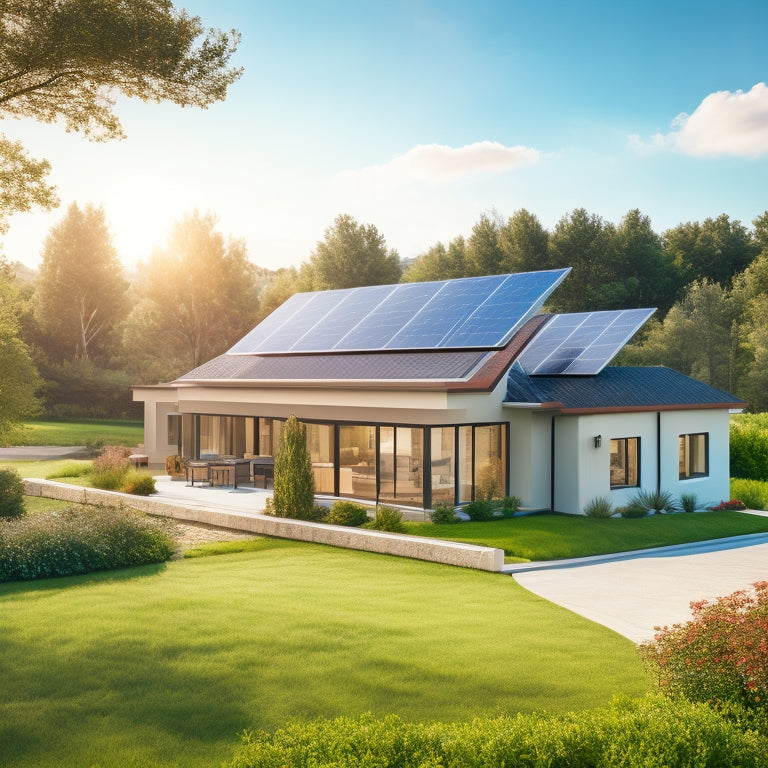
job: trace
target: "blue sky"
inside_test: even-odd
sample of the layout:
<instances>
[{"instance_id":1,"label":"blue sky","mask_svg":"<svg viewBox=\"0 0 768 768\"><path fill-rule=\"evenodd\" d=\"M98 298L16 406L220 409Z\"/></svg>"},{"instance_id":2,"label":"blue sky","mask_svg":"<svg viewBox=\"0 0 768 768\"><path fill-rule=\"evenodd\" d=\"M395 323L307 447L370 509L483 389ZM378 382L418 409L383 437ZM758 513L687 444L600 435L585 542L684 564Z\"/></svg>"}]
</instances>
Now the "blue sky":
<instances>
[{"instance_id":1,"label":"blue sky","mask_svg":"<svg viewBox=\"0 0 768 768\"><path fill-rule=\"evenodd\" d=\"M176 4L201 17L206 26L240 29L243 38L234 63L246 69L226 100L205 111L119 100L117 108L129 138L100 145L57 127L7 119L1 129L50 161L63 206L53 212L15 215L3 249L8 257L36 266L46 233L72 201L103 205L122 259L130 267L162 245L174 220L196 208L217 214L223 233L245 240L253 262L271 268L302 263L339 212L375 225L402 257L413 257L437 242L468 234L481 213L492 209L505 217L525 207L550 228L577 206L617 223L630 208L640 208L659 232L682 222L726 213L747 225L768 208L768 63L765 33L768 26L768 2L743 2L516 2L426 0L371 2L248 0L178 0Z\"/></svg>"}]
</instances>

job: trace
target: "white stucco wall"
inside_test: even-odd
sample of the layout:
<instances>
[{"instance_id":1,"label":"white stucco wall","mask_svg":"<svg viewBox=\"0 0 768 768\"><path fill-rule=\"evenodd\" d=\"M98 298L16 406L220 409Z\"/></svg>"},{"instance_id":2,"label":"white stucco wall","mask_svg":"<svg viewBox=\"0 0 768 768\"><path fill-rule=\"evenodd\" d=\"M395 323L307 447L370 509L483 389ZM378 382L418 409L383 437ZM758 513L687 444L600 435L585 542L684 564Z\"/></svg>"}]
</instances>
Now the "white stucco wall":
<instances>
[{"instance_id":1,"label":"white stucco wall","mask_svg":"<svg viewBox=\"0 0 768 768\"><path fill-rule=\"evenodd\" d=\"M657 437L657 412L581 415L561 415L556 417L556 480L555 507L557 511L573 514L581 514L586 503L598 496L609 496L617 507L622 505L639 490L635 488L610 489L610 439L640 437L640 488L655 491L659 486L657 474L657 445L660 445L661 467L660 488L678 497L683 493L695 493L702 505L714 504L729 497L728 423L729 417L727 410L661 411L660 418L660 441ZM679 434L709 432L709 475L680 481L678 474L678 454ZM601 435L601 447L594 448L595 435Z\"/></svg>"}]
</instances>

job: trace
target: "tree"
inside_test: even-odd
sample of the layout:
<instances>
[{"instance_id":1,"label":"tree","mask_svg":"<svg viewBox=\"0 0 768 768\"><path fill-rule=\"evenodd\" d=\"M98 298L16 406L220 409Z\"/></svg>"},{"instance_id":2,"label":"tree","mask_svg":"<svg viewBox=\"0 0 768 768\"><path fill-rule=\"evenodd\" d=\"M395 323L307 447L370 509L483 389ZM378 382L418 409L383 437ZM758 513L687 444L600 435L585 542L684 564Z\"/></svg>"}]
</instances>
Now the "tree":
<instances>
[{"instance_id":1,"label":"tree","mask_svg":"<svg viewBox=\"0 0 768 768\"><path fill-rule=\"evenodd\" d=\"M501 260L500 267L502 273L535 271L548 268L549 256L548 250L549 234L542 226L538 218L525 209L521 209L513 214L499 232L499 242L503 255Z\"/></svg>"},{"instance_id":2,"label":"tree","mask_svg":"<svg viewBox=\"0 0 768 768\"><path fill-rule=\"evenodd\" d=\"M450 242L447 248L441 243L437 243L426 252L419 255L416 259L403 273L401 282L417 282L438 281L463 277L467 275L466 257L466 248L464 238L460 236Z\"/></svg>"},{"instance_id":3,"label":"tree","mask_svg":"<svg viewBox=\"0 0 768 768\"><path fill-rule=\"evenodd\" d=\"M12 285L13 275L4 259L0 258L0 445L7 444L17 433L22 423L39 412L39 402L35 394L40 381L28 349L19 336L19 307L17 293Z\"/></svg>"},{"instance_id":4,"label":"tree","mask_svg":"<svg viewBox=\"0 0 768 768\"><path fill-rule=\"evenodd\" d=\"M33 300L35 317L47 355L52 362L73 361L86 365L94 359L106 363L113 351L113 331L126 313L128 284L122 275L122 267L108 229L103 209L87 205L82 209L74 202L60 223L53 228L45 241L40 272Z\"/></svg>"},{"instance_id":5,"label":"tree","mask_svg":"<svg viewBox=\"0 0 768 768\"><path fill-rule=\"evenodd\" d=\"M467 242L465 263L468 276L480 276L498 274L503 271L501 265L504 256L500 243L499 236L502 223L501 218L495 211L483 214L473 227L472 232Z\"/></svg>"},{"instance_id":6,"label":"tree","mask_svg":"<svg viewBox=\"0 0 768 768\"><path fill-rule=\"evenodd\" d=\"M604 222L600 217L580 208L561 218L549 240L550 268L572 267L572 272L553 296L553 303L559 312L576 312L612 308L605 304L612 304L613 300L600 295L601 287L615 281L610 266L614 261L613 251L615 230L612 224Z\"/></svg>"},{"instance_id":7,"label":"tree","mask_svg":"<svg viewBox=\"0 0 768 768\"><path fill-rule=\"evenodd\" d=\"M684 297L672 307L662 322L652 323L642 343L627 346L621 357L621 362L637 365L665 365L716 387L736 392L744 370L740 323L742 305L729 291L716 283L705 280L690 284Z\"/></svg>"},{"instance_id":8,"label":"tree","mask_svg":"<svg viewBox=\"0 0 768 768\"><path fill-rule=\"evenodd\" d=\"M127 367L146 382L146 374L157 373L158 368L145 367L146 362L161 361L163 377L174 377L224 352L254 326L257 316L256 269L248 259L245 244L240 240L226 240L215 228L216 222L214 215L195 212L174 225L166 248L155 250L148 264L140 266L140 277L135 288L140 300L127 320L123 335Z\"/></svg>"},{"instance_id":9,"label":"tree","mask_svg":"<svg viewBox=\"0 0 768 768\"><path fill-rule=\"evenodd\" d=\"M662 313L666 313L674 301L680 286L678 275L668 254L664 251L661 239L652 228L650 219L637 209L628 211L616 230L614 248L615 260L612 268L620 295L616 308L657 307Z\"/></svg>"},{"instance_id":10,"label":"tree","mask_svg":"<svg viewBox=\"0 0 768 768\"><path fill-rule=\"evenodd\" d=\"M228 64L239 42L239 33L210 29L206 34L200 18L176 9L170 0L4 0L0 5L0 116L27 117L43 122L63 122L68 130L77 131L98 140L123 137L122 125L113 110L115 93L150 101L170 101L183 106L205 107L226 97L227 89L242 73ZM35 204L48 207L56 203L52 189L42 180L48 169L47 162L30 159L20 145L0 136L0 180L3 184L1 217Z\"/></svg>"},{"instance_id":11,"label":"tree","mask_svg":"<svg viewBox=\"0 0 768 768\"><path fill-rule=\"evenodd\" d=\"M400 266L397 252L387 248L385 239L373 224L361 225L350 215L343 214L336 217L333 225L325 230L324 240L318 242L310 258L309 265L313 290L341 289L354 287L397 283L400 277Z\"/></svg>"},{"instance_id":12,"label":"tree","mask_svg":"<svg viewBox=\"0 0 768 768\"><path fill-rule=\"evenodd\" d=\"M664 233L665 248L674 262L685 284L704 278L729 287L734 276L745 269L759 253L760 247L739 220L731 221L726 214L722 214L715 219L707 218L701 225L697 222L687 222Z\"/></svg>"},{"instance_id":13,"label":"tree","mask_svg":"<svg viewBox=\"0 0 768 768\"><path fill-rule=\"evenodd\" d=\"M292 414L285 424L281 433L278 451L275 458L273 503L276 515L280 517L309 520L314 518L314 484L311 459L307 448L306 437L306 427Z\"/></svg>"}]
</instances>

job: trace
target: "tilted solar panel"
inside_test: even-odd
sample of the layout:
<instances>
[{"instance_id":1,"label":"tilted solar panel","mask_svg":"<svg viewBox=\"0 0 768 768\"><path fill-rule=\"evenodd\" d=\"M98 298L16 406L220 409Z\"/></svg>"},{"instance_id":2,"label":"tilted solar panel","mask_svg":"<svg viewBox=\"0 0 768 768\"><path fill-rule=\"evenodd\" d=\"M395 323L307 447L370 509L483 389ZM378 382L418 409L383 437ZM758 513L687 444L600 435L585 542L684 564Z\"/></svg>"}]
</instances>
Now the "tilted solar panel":
<instances>
[{"instance_id":1,"label":"tilted solar panel","mask_svg":"<svg viewBox=\"0 0 768 768\"><path fill-rule=\"evenodd\" d=\"M294 295L229 350L229 354L298 354L302 353L446 349L497 348L505 345L525 322L537 313L545 301L566 276L571 269L554 270L420 283L364 287Z\"/></svg>"},{"instance_id":2,"label":"tilted solar panel","mask_svg":"<svg viewBox=\"0 0 768 768\"><path fill-rule=\"evenodd\" d=\"M637 309L554 315L532 340L518 358L519 364L528 375L595 375L603 369L651 316L656 309Z\"/></svg>"}]
</instances>

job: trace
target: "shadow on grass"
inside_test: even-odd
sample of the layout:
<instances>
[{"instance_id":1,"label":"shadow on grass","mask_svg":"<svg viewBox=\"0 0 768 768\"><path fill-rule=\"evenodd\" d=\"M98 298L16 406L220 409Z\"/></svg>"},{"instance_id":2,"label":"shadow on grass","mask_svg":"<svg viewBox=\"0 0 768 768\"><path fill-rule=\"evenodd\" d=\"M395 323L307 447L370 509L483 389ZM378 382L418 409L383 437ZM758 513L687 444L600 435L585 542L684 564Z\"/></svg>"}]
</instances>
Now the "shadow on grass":
<instances>
[{"instance_id":1,"label":"shadow on grass","mask_svg":"<svg viewBox=\"0 0 768 768\"><path fill-rule=\"evenodd\" d=\"M0 596L14 594L23 594L29 592L42 592L91 585L95 583L115 582L116 583L154 576L163 572L168 567L166 562L135 566L130 566L69 576L53 577L20 581L0 582Z\"/></svg>"}]
</instances>

